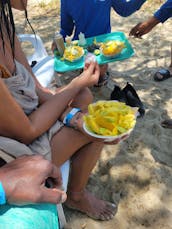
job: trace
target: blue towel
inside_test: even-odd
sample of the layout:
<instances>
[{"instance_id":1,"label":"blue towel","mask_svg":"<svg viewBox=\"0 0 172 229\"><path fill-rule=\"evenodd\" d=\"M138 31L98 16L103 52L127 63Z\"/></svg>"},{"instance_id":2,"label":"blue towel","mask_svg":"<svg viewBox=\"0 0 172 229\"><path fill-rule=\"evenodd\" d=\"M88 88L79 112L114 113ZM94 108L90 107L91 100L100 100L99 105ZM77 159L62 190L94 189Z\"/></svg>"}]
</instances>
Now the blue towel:
<instances>
[{"instance_id":1,"label":"blue towel","mask_svg":"<svg viewBox=\"0 0 172 229\"><path fill-rule=\"evenodd\" d=\"M56 205L50 204L36 204L34 205L19 206L7 205L1 205L0 208L0 228L7 229L12 229L10 228L17 229L59 229L58 224L58 218Z\"/></svg>"}]
</instances>

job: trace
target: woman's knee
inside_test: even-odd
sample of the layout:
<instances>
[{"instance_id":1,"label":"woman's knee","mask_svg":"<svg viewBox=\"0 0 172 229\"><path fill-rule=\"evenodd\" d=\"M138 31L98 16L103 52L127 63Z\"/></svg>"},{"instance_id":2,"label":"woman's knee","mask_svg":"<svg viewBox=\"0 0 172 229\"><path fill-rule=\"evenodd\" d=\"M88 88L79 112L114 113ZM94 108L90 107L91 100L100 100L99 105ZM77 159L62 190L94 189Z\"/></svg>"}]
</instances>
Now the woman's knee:
<instances>
[{"instance_id":1,"label":"woman's knee","mask_svg":"<svg viewBox=\"0 0 172 229\"><path fill-rule=\"evenodd\" d=\"M77 96L77 97L72 103L73 106L77 106L81 108L82 110L87 109L88 105L93 102L93 96L89 88L85 88L81 90Z\"/></svg>"}]
</instances>

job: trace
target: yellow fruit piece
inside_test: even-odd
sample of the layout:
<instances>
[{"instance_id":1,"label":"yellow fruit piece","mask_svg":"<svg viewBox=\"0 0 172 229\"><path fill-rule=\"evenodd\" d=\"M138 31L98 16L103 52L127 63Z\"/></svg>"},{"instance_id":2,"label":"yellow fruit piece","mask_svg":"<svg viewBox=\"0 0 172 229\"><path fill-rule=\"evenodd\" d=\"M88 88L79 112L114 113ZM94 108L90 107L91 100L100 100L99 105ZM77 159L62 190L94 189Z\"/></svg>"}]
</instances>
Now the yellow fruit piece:
<instances>
[{"instance_id":1,"label":"yellow fruit piece","mask_svg":"<svg viewBox=\"0 0 172 229\"><path fill-rule=\"evenodd\" d=\"M124 47L125 49L125 45L124 42L123 42L116 40L111 40L113 41L108 41L104 43L101 45L102 53L105 55L115 55L121 52Z\"/></svg>"},{"instance_id":2,"label":"yellow fruit piece","mask_svg":"<svg viewBox=\"0 0 172 229\"><path fill-rule=\"evenodd\" d=\"M113 123L112 122L108 122L105 118L102 117L104 116L98 116L100 117L96 117L95 120L98 125L104 128L108 129L112 131L114 127Z\"/></svg>"},{"instance_id":3,"label":"yellow fruit piece","mask_svg":"<svg viewBox=\"0 0 172 229\"><path fill-rule=\"evenodd\" d=\"M103 135L104 136L111 136L112 134L111 135L112 132L105 128L100 128L99 130L99 134Z\"/></svg>"},{"instance_id":4,"label":"yellow fruit piece","mask_svg":"<svg viewBox=\"0 0 172 229\"><path fill-rule=\"evenodd\" d=\"M88 107L88 111L90 115L94 114L95 110L94 112L94 105L92 104L91 103Z\"/></svg>"},{"instance_id":5,"label":"yellow fruit piece","mask_svg":"<svg viewBox=\"0 0 172 229\"><path fill-rule=\"evenodd\" d=\"M86 116L86 121L85 119L87 127L93 131L94 133L98 133L99 135L99 127L95 121L94 118L93 118L90 116Z\"/></svg>"}]
</instances>

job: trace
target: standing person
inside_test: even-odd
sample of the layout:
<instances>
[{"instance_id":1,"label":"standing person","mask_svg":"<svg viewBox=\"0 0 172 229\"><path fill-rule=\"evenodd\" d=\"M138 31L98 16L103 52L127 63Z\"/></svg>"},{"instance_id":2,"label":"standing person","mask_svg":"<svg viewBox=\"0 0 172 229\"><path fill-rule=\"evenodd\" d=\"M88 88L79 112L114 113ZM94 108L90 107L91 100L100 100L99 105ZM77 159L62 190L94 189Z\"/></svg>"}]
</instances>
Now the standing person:
<instances>
[{"instance_id":1,"label":"standing person","mask_svg":"<svg viewBox=\"0 0 172 229\"><path fill-rule=\"evenodd\" d=\"M74 40L78 39L78 36L80 32L84 33L85 37L90 37L99 35L111 32L111 24L110 20L111 8L118 14L123 17L126 17L130 15L140 8L145 1L146 0L133 0L129 1L125 0L118 1L114 0L89 0L85 1L69 0L61 0L61 28L60 32L64 38L67 36L71 36L74 32L73 38ZM104 64L100 66L100 75L98 84L94 85L99 87L107 84L108 78L109 78L108 65Z\"/></svg>"},{"instance_id":2,"label":"standing person","mask_svg":"<svg viewBox=\"0 0 172 229\"><path fill-rule=\"evenodd\" d=\"M152 16L148 19L144 21L139 23L131 29L129 35L136 37L136 38L140 38L145 34L149 33L157 24L162 23L163 23L172 16L172 0L167 0L154 14L153 16ZM170 78L168 77L172 77L172 43L171 46L171 51L170 55L171 55L169 68L167 69L161 69L155 73L154 77L155 81L160 81Z\"/></svg>"},{"instance_id":3,"label":"standing person","mask_svg":"<svg viewBox=\"0 0 172 229\"><path fill-rule=\"evenodd\" d=\"M70 178L67 193L67 198L66 205L71 208L76 209L95 219L104 220L109 220L115 215L117 208L114 204L97 198L86 189L87 182L90 174L100 156L104 143L103 141L99 141L95 138L88 136L83 129L83 116L87 110L88 105L93 101L93 97L88 87L93 85L98 82L99 74L99 65L95 62L91 62L84 70L82 74L74 79L67 85L63 88L59 89L57 93L53 93L47 89L41 87L33 73L22 50L20 43L15 33L15 28L12 11L13 2L15 3L15 7L19 9L18 4L21 5L28 15L26 9L27 0L23 0L13 1L8 0L1 1L0 10L1 17L0 24L0 118L0 148L6 152L16 157L25 154L41 154L53 162L59 168L66 160L70 159L71 163L71 167ZM116 140L111 144L118 144L123 138Z\"/></svg>"}]
</instances>

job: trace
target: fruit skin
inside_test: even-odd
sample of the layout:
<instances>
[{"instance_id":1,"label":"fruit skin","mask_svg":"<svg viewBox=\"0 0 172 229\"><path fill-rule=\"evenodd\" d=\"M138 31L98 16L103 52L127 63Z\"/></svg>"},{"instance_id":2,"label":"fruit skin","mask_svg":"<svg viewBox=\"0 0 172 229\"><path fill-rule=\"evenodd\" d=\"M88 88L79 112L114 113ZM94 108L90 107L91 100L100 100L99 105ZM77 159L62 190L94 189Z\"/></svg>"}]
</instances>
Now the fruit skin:
<instances>
[{"instance_id":1,"label":"fruit skin","mask_svg":"<svg viewBox=\"0 0 172 229\"><path fill-rule=\"evenodd\" d=\"M88 114L84 116L84 120L87 128L92 132L103 136L116 136L124 133L128 131L134 127L136 123L136 110L130 107L124 103L115 101L98 101L97 103L91 104L88 107Z\"/></svg>"}]
</instances>

